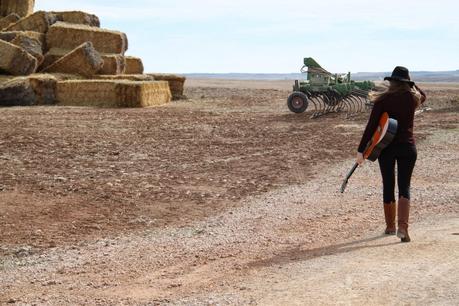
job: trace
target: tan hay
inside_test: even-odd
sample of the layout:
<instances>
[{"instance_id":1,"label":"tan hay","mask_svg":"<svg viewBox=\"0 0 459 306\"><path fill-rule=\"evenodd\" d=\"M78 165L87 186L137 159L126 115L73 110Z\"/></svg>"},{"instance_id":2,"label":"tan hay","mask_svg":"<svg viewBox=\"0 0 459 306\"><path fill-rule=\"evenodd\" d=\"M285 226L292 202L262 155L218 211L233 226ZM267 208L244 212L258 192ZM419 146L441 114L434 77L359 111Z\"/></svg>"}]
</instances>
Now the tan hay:
<instances>
[{"instance_id":1,"label":"tan hay","mask_svg":"<svg viewBox=\"0 0 459 306\"><path fill-rule=\"evenodd\" d=\"M80 75L71 74L59 73L46 73L46 75L51 75L57 79L58 81L73 80L82 80L86 78Z\"/></svg>"},{"instance_id":2,"label":"tan hay","mask_svg":"<svg viewBox=\"0 0 459 306\"><path fill-rule=\"evenodd\" d=\"M94 75L102 68L103 64L103 60L99 53L95 50L91 42L86 42L81 45L60 59L50 66L44 69L43 72L68 73L78 74L83 76L90 77Z\"/></svg>"},{"instance_id":3,"label":"tan hay","mask_svg":"<svg viewBox=\"0 0 459 306\"><path fill-rule=\"evenodd\" d=\"M12 13L14 13L20 16L21 17L25 17L33 13L35 0L1 0L0 3L0 15L6 16Z\"/></svg>"},{"instance_id":4,"label":"tan hay","mask_svg":"<svg viewBox=\"0 0 459 306\"><path fill-rule=\"evenodd\" d=\"M121 75L97 75L92 77L92 79L111 80L118 80L137 81L155 81L154 77L148 75L142 74L123 74Z\"/></svg>"},{"instance_id":5,"label":"tan hay","mask_svg":"<svg viewBox=\"0 0 459 306\"><path fill-rule=\"evenodd\" d=\"M30 31L10 31L8 32L0 32L0 39L10 42L14 39L19 35L23 35L28 37L34 39L38 40L41 44L44 49L45 43L45 35L42 33Z\"/></svg>"},{"instance_id":6,"label":"tan hay","mask_svg":"<svg viewBox=\"0 0 459 306\"><path fill-rule=\"evenodd\" d=\"M11 80L0 85L0 106L28 106L36 104L36 96L30 83L26 78L20 77L22 78L15 78Z\"/></svg>"},{"instance_id":7,"label":"tan hay","mask_svg":"<svg viewBox=\"0 0 459 306\"><path fill-rule=\"evenodd\" d=\"M0 70L6 71L10 74L15 75L27 75L32 73L36 71L37 67L37 60L31 55L21 48L14 45L6 41L0 40Z\"/></svg>"},{"instance_id":8,"label":"tan hay","mask_svg":"<svg viewBox=\"0 0 459 306\"><path fill-rule=\"evenodd\" d=\"M48 105L55 104L56 100L55 94L56 90L57 78L48 74L35 74L25 77L17 77L4 84L0 85L0 106L20 106L43 105Z\"/></svg>"},{"instance_id":9,"label":"tan hay","mask_svg":"<svg viewBox=\"0 0 459 306\"><path fill-rule=\"evenodd\" d=\"M57 17L49 12L39 11L27 17L21 19L17 22L13 24L6 28L6 31L33 31L41 33L46 33L51 25L57 21Z\"/></svg>"},{"instance_id":10,"label":"tan hay","mask_svg":"<svg viewBox=\"0 0 459 306\"><path fill-rule=\"evenodd\" d=\"M156 80L161 80L168 81L172 95L174 100L176 100L184 98L184 86L186 79L185 77L172 74L167 74L151 73L147 75L153 76L152 77Z\"/></svg>"},{"instance_id":11,"label":"tan hay","mask_svg":"<svg viewBox=\"0 0 459 306\"><path fill-rule=\"evenodd\" d=\"M51 12L57 16L58 20L64 22L69 23L86 25L96 27L100 27L100 22L99 18L95 15L87 13L80 11L66 11L62 12Z\"/></svg>"},{"instance_id":12,"label":"tan hay","mask_svg":"<svg viewBox=\"0 0 459 306\"><path fill-rule=\"evenodd\" d=\"M0 30L7 28L10 24L17 22L20 18L17 14L13 13L12 13L7 16L2 18L0 18Z\"/></svg>"},{"instance_id":13,"label":"tan hay","mask_svg":"<svg viewBox=\"0 0 459 306\"><path fill-rule=\"evenodd\" d=\"M171 101L171 94L167 82L155 81L150 82L95 80L84 80L82 81L62 81L57 83L57 100L60 105L79 106L112 107L145 107L165 104Z\"/></svg>"},{"instance_id":14,"label":"tan hay","mask_svg":"<svg viewBox=\"0 0 459 306\"><path fill-rule=\"evenodd\" d=\"M106 54L102 55L102 56L104 63L104 64L102 68L98 73L98 74L109 75L114 75L121 74L125 72L126 63L125 58L124 56L117 54Z\"/></svg>"},{"instance_id":15,"label":"tan hay","mask_svg":"<svg viewBox=\"0 0 459 306\"><path fill-rule=\"evenodd\" d=\"M15 78L14 76L8 75L0 75L0 85L2 85L7 82Z\"/></svg>"},{"instance_id":16,"label":"tan hay","mask_svg":"<svg viewBox=\"0 0 459 306\"><path fill-rule=\"evenodd\" d=\"M139 58L138 57L126 56L126 63L125 74L143 74L144 70L144 68L142 60Z\"/></svg>"},{"instance_id":17,"label":"tan hay","mask_svg":"<svg viewBox=\"0 0 459 306\"><path fill-rule=\"evenodd\" d=\"M49 66L53 64L71 51L71 50L52 48L44 55L44 60L40 67L39 66L38 71L41 71Z\"/></svg>"},{"instance_id":18,"label":"tan hay","mask_svg":"<svg viewBox=\"0 0 459 306\"><path fill-rule=\"evenodd\" d=\"M44 57L42 51L42 47L41 43L37 40L33 38L31 38L23 34L19 34L10 42L15 45L20 47L26 51L31 55L37 59L37 65L40 65L43 61Z\"/></svg>"},{"instance_id":19,"label":"tan hay","mask_svg":"<svg viewBox=\"0 0 459 306\"><path fill-rule=\"evenodd\" d=\"M49 74L34 74L27 77L34 92L36 97L35 105L51 105L56 104L56 91L57 83L58 79L54 76Z\"/></svg>"},{"instance_id":20,"label":"tan hay","mask_svg":"<svg viewBox=\"0 0 459 306\"><path fill-rule=\"evenodd\" d=\"M117 54L123 54L127 49L127 38L126 34L116 31L112 31L84 25L80 25L58 22L51 26L47 34L47 44L49 48L72 49L85 42L89 41L93 43L95 49L100 53Z\"/></svg>"},{"instance_id":21,"label":"tan hay","mask_svg":"<svg viewBox=\"0 0 459 306\"><path fill-rule=\"evenodd\" d=\"M124 73L125 65L125 61L124 56L117 54L101 54L104 64L101 70L99 70L98 74L120 74ZM43 64L39 67L39 71L40 71L56 62L56 61L60 59L65 55L70 52L69 50L56 48L52 48L45 54L45 58Z\"/></svg>"}]
</instances>

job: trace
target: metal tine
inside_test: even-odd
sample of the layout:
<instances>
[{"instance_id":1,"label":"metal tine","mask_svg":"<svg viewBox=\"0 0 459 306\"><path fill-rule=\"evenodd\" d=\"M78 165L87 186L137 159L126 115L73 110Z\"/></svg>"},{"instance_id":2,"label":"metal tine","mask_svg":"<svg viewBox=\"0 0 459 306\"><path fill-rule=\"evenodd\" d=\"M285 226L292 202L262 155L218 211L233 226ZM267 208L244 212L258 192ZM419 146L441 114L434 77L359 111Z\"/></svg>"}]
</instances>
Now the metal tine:
<instances>
[{"instance_id":1,"label":"metal tine","mask_svg":"<svg viewBox=\"0 0 459 306\"><path fill-rule=\"evenodd\" d=\"M316 114L318 113L319 109L319 107L315 97L315 95L311 94L310 96L310 100L313 104L314 106L314 110L311 116L311 120L312 119L316 118Z\"/></svg>"},{"instance_id":2,"label":"metal tine","mask_svg":"<svg viewBox=\"0 0 459 306\"><path fill-rule=\"evenodd\" d=\"M366 101L367 99L363 97L360 97L359 99L361 104L360 105L360 112L364 112L366 108Z\"/></svg>"},{"instance_id":3,"label":"metal tine","mask_svg":"<svg viewBox=\"0 0 459 306\"><path fill-rule=\"evenodd\" d=\"M318 107L313 94L310 94L309 96L310 100L313 104L314 106L314 110L312 116L311 114L311 118L315 118L315 116L314 116L317 111L318 111Z\"/></svg>"},{"instance_id":4,"label":"metal tine","mask_svg":"<svg viewBox=\"0 0 459 306\"><path fill-rule=\"evenodd\" d=\"M356 106L356 113L360 113L362 108L362 104L363 106L362 102L361 97L357 96L355 96Z\"/></svg>"}]
</instances>

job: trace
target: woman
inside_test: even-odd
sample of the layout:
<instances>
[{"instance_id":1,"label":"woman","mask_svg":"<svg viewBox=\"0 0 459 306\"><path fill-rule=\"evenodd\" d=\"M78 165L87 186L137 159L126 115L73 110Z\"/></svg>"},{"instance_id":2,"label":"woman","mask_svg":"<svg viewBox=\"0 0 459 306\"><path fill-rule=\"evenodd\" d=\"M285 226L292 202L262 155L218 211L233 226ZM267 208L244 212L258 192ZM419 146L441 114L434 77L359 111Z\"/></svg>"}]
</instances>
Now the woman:
<instances>
[{"instance_id":1,"label":"woman","mask_svg":"<svg viewBox=\"0 0 459 306\"><path fill-rule=\"evenodd\" d=\"M387 228L385 234L393 236L396 232L395 219L396 215L395 186L395 166L397 162L398 173L397 181L399 190L398 205L398 227L397 236L404 242L409 242L408 225L410 205L410 182L417 157L417 153L413 131L415 110L427 99L424 92L412 82L407 68L398 66L394 70L391 77L384 78L391 83L387 90L382 93L374 93L369 96L374 103L374 107L358 148L357 163L361 166L364 162L363 153L378 125L381 115L386 111L391 118L398 120L398 129L394 140L387 148L383 150L379 158L379 163L383 181L384 211Z\"/></svg>"}]
</instances>

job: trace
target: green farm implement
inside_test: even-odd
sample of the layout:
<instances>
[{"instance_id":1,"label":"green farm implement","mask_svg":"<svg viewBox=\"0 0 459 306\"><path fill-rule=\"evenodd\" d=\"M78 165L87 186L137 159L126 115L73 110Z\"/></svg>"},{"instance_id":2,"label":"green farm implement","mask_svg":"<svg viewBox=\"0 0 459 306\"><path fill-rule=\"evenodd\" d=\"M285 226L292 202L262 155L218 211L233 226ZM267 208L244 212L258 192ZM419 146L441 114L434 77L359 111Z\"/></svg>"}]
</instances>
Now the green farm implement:
<instances>
[{"instance_id":1,"label":"green farm implement","mask_svg":"<svg viewBox=\"0 0 459 306\"><path fill-rule=\"evenodd\" d=\"M323 69L313 58L305 58L303 67L300 71L308 76L305 81L300 81L296 80L293 88L293 92L288 98L288 106L291 111L295 113L302 113L306 111L310 103L315 107L310 118L316 118L332 112L346 112L348 116L361 112L371 107L368 97L369 92L375 88L375 84L370 81L366 81L358 82L351 80L351 74L333 74Z\"/></svg>"}]
</instances>

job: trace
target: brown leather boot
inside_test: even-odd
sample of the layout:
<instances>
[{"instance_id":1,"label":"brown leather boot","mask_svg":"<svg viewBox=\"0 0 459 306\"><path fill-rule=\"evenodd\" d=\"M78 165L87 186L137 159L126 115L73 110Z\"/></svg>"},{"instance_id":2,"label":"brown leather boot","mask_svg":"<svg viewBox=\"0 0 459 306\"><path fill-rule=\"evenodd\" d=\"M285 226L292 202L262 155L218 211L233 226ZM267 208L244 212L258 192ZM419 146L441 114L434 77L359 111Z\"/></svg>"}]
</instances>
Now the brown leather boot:
<instances>
[{"instance_id":1,"label":"brown leather boot","mask_svg":"<svg viewBox=\"0 0 459 306\"><path fill-rule=\"evenodd\" d=\"M403 197L399 199L398 206L398 228L397 235L401 240L401 242L410 242L411 240L408 233L409 212L410 210L410 200L407 199Z\"/></svg>"},{"instance_id":2,"label":"brown leather boot","mask_svg":"<svg viewBox=\"0 0 459 306\"><path fill-rule=\"evenodd\" d=\"M396 233L396 227L395 223L396 213L396 204L397 203L394 202L390 203L384 203L384 212L385 216L386 226L385 234L388 235L395 235Z\"/></svg>"}]
</instances>

